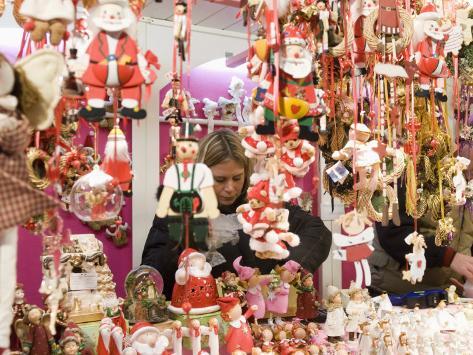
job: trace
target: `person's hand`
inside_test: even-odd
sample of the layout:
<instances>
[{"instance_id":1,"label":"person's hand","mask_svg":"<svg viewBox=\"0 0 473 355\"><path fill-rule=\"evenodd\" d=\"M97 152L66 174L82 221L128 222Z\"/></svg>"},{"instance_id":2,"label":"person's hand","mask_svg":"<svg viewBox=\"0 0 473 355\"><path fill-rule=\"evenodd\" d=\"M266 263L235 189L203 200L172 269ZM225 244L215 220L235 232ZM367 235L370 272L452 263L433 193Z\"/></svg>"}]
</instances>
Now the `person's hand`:
<instances>
[{"instance_id":1,"label":"person's hand","mask_svg":"<svg viewBox=\"0 0 473 355\"><path fill-rule=\"evenodd\" d=\"M473 257L465 255L460 253L456 253L452 261L450 266L453 270L459 274L460 274L466 278L466 279L473 280Z\"/></svg>"}]
</instances>

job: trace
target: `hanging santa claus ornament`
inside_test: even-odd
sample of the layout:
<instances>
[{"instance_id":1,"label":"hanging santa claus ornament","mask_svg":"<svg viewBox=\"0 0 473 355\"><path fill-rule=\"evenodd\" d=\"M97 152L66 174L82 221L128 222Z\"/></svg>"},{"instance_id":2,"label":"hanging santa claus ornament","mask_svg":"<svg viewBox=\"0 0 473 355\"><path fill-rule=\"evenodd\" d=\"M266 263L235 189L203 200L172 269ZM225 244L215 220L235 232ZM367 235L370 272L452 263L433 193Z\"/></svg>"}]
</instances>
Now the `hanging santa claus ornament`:
<instances>
[{"instance_id":1,"label":"hanging santa claus ornament","mask_svg":"<svg viewBox=\"0 0 473 355\"><path fill-rule=\"evenodd\" d=\"M120 115L134 119L145 119L146 111L140 107L141 93L141 86L147 79L151 80L152 74L146 62L146 58L141 55L134 39L127 33L135 23L136 19L126 0L99 0L97 6L92 10L91 22L99 31L92 41L87 50L89 57L89 64L81 80L89 87L86 93L87 106L80 110L79 115L89 121L96 122L101 121L105 115L105 110L104 106L108 88L113 88L120 92L121 104Z\"/></svg>"}]
</instances>

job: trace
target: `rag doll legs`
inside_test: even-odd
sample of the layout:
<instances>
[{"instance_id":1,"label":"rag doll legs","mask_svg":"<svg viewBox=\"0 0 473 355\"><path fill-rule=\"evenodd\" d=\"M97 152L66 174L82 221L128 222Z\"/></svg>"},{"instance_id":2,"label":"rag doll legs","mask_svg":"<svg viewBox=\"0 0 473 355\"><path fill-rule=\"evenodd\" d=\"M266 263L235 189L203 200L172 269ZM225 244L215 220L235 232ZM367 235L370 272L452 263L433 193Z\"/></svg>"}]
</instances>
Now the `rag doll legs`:
<instances>
[{"instance_id":1,"label":"rag doll legs","mask_svg":"<svg viewBox=\"0 0 473 355\"><path fill-rule=\"evenodd\" d=\"M10 340L11 323L13 319L13 312L12 307L14 299L16 280L17 241L17 227L13 227L4 230L0 230L0 284L2 288L2 292L0 292L0 354L2 349L8 349Z\"/></svg>"}]
</instances>

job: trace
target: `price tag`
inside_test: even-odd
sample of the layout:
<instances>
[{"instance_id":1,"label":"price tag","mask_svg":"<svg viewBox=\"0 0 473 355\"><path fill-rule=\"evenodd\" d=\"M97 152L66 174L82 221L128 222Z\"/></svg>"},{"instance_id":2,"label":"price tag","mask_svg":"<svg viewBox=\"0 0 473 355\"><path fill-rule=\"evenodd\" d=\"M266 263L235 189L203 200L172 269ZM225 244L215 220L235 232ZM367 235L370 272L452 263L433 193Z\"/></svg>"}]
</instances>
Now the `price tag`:
<instances>
[{"instance_id":1,"label":"price tag","mask_svg":"<svg viewBox=\"0 0 473 355\"><path fill-rule=\"evenodd\" d=\"M71 291L86 290L95 290L97 287L97 274L95 273L71 273L70 278L69 286Z\"/></svg>"}]
</instances>

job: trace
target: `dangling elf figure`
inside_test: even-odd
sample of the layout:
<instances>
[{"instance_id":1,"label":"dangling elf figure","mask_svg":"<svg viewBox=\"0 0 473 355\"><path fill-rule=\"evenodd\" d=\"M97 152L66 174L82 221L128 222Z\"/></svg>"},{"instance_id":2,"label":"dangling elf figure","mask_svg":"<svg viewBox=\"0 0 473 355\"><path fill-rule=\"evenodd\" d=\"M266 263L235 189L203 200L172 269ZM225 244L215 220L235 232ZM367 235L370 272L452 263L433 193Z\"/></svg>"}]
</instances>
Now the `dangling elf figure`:
<instances>
[{"instance_id":1,"label":"dangling elf figure","mask_svg":"<svg viewBox=\"0 0 473 355\"><path fill-rule=\"evenodd\" d=\"M198 152L198 140L191 136L192 127L187 120L184 124L184 133L176 141L176 156L178 163L170 167L166 172L163 183L163 189L159 199L156 215L160 218L168 217L171 238L183 243L187 246L198 247L198 243L204 243L201 247L205 247L205 240L208 230L208 218L216 218L219 214L217 199L213 187L214 182L211 170L204 164L195 162Z\"/></svg>"},{"instance_id":2,"label":"dangling elf figure","mask_svg":"<svg viewBox=\"0 0 473 355\"><path fill-rule=\"evenodd\" d=\"M318 134L312 130L313 122L316 116L319 116L325 113L325 109L321 103L317 96L315 87L313 83L312 70L312 55L308 48L304 33L297 27L289 24L282 33L281 54L279 65L280 69L279 86L279 112L281 119L297 119L300 129L298 137L309 141L318 141ZM275 119L273 111L274 93L274 79L271 73L267 75L266 83L262 83L262 86L269 84L263 104L264 106L264 116L265 124L257 126L256 130L257 134L270 135L275 133Z\"/></svg>"},{"instance_id":3,"label":"dangling elf figure","mask_svg":"<svg viewBox=\"0 0 473 355\"><path fill-rule=\"evenodd\" d=\"M89 87L86 92L87 106L80 110L79 115L89 121L101 121L105 114L104 102L107 88L115 88L120 89L122 106L120 110L121 115L135 119L145 119L146 111L140 108L141 85L146 82L140 67L146 66L146 59L141 55L134 39L126 32L136 20L127 0L99 0L92 19L93 23L100 31L91 42L87 50L89 57L89 64L81 80Z\"/></svg>"}]
</instances>

